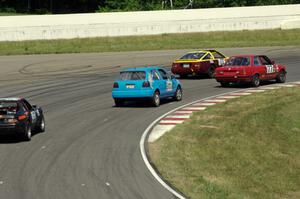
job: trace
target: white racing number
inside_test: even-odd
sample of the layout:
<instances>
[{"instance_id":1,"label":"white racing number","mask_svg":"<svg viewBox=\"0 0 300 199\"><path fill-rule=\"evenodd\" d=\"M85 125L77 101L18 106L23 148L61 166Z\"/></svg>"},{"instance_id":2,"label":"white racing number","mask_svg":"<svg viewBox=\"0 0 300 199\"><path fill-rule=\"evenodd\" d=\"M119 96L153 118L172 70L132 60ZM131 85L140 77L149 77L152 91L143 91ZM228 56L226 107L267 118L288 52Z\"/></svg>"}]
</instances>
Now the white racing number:
<instances>
[{"instance_id":1,"label":"white racing number","mask_svg":"<svg viewBox=\"0 0 300 199\"><path fill-rule=\"evenodd\" d=\"M267 74L272 73L276 72L275 71L274 66L272 65L267 65L266 64Z\"/></svg>"},{"instance_id":2,"label":"white racing number","mask_svg":"<svg viewBox=\"0 0 300 199\"><path fill-rule=\"evenodd\" d=\"M167 91L172 91L172 81L168 80L167 82L166 80L166 85Z\"/></svg>"},{"instance_id":3,"label":"white racing number","mask_svg":"<svg viewBox=\"0 0 300 199\"><path fill-rule=\"evenodd\" d=\"M32 120L35 121L36 119L36 115L35 111L32 111L31 114Z\"/></svg>"},{"instance_id":4,"label":"white racing number","mask_svg":"<svg viewBox=\"0 0 300 199\"><path fill-rule=\"evenodd\" d=\"M222 58L216 60L218 60L218 63L220 66L225 64L225 59L220 59Z\"/></svg>"}]
</instances>

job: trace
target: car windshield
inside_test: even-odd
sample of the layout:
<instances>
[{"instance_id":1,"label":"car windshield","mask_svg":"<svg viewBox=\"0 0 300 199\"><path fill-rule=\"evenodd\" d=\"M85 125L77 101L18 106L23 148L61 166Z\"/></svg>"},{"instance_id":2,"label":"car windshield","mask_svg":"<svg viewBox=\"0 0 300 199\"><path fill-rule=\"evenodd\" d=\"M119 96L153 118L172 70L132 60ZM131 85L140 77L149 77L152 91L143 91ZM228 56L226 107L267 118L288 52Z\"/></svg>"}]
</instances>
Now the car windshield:
<instances>
[{"instance_id":1,"label":"car windshield","mask_svg":"<svg viewBox=\"0 0 300 199\"><path fill-rule=\"evenodd\" d=\"M18 104L17 106L17 102L1 101L0 102L0 114L15 114L17 110Z\"/></svg>"},{"instance_id":2,"label":"car windshield","mask_svg":"<svg viewBox=\"0 0 300 199\"><path fill-rule=\"evenodd\" d=\"M146 76L146 75L145 71L123 71L125 72L120 72L119 80L145 80Z\"/></svg>"},{"instance_id":3,"label":"car windshield","mask_svg":"<svg viewBox=\"0 0 300 199\"><path fill-rule=\"evenodd\" d=\"M225 64L225 66L249 66L250 64L250 58L248 57L231 57Z\"/></svg>"},{"instance_id":4,"label":"car windshield","mask_svg":"<svg viewBox=\"0 0 300 199\"><path fill-rule=\"evenodd\" d=\"M189 59L200 59L206 54L202 52L198 52L196 53L189 53L181 57L180 59L184 60Z\"/></svg>"}]
</instances>

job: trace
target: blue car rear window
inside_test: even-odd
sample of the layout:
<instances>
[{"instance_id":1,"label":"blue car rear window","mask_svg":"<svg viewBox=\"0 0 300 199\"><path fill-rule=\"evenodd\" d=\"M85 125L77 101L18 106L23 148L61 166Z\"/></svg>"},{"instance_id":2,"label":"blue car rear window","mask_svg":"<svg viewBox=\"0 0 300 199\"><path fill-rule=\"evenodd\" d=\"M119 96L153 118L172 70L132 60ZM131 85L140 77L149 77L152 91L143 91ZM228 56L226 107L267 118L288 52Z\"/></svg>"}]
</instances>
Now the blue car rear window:
<instances>
[{"instance_id":1,"label":"blue car rear window","mask_svg":"<svg viewBox=\"0 0 300 199\"><path fill-rule=\"evenodd\" d=\"M146 73L143 71L123 71L125 72L120 72L120 75L119 80L145 80L146 76Z\"/></svg>"}]
</instances>

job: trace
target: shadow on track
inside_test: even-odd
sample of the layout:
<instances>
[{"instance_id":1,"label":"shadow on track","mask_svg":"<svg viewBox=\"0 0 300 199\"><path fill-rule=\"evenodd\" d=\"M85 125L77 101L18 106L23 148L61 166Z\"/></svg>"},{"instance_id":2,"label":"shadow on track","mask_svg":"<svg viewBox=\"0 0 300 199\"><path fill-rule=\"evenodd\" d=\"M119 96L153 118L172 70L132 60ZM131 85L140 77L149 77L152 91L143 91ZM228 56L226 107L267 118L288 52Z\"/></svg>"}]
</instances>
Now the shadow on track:
<instances>
[{"instance_id":1,"label":"shadow on track","mask_svg":"<svg viewBox=\"0 0 300 199\"><path fill-rule=\"evenodd\" d=\"M151 103L150 101L144 100L140 100L136 101L126 101L123 106L119 107L121 106L115 106L114 104L113 108L157 108L159 107L154 107ZM160 103L160 107L161 106L168 103L172 103L174 101L170 99L161 99Z\"/></svg>"}]
</instances>

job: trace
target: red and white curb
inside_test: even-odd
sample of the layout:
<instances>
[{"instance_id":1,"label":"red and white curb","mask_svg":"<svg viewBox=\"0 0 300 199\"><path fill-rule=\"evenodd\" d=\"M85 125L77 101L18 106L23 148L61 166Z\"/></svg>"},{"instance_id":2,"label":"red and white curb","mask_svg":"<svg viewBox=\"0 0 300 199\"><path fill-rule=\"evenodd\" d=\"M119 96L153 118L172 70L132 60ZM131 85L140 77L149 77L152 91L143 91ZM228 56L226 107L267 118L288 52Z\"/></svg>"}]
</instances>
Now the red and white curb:
<instances>
[{"instance_id":1,"label":"red and white curb","mask_svg":"<svg viewBox=\"0 0 300 199\"><path fill-rule=\"evenodd\" d=\"M150 124L144 132L141 138L140 143L140 148L142 157L147 167L151 173L161 185L165 188L172 194L176 197L180 199L186 199L186 197L182 194L177 191L170 185L165 181L162 178L155 170L151 164L148 157L146 152L145 145L148 141L148 143L154 142L177 125L182 123L189 119L193 113L205 110L207 107L226 102L228 100L237 98L243 96L251 95L251 94L264 92L270 90L278 89L282 87L291 87L300 86L300 81L283 84L278 84L263 86L256 88L245 89L231 92L225 93L218 95L213 96L192 102L172 110L158 118Z\"/></svg>"}]
</instances>

